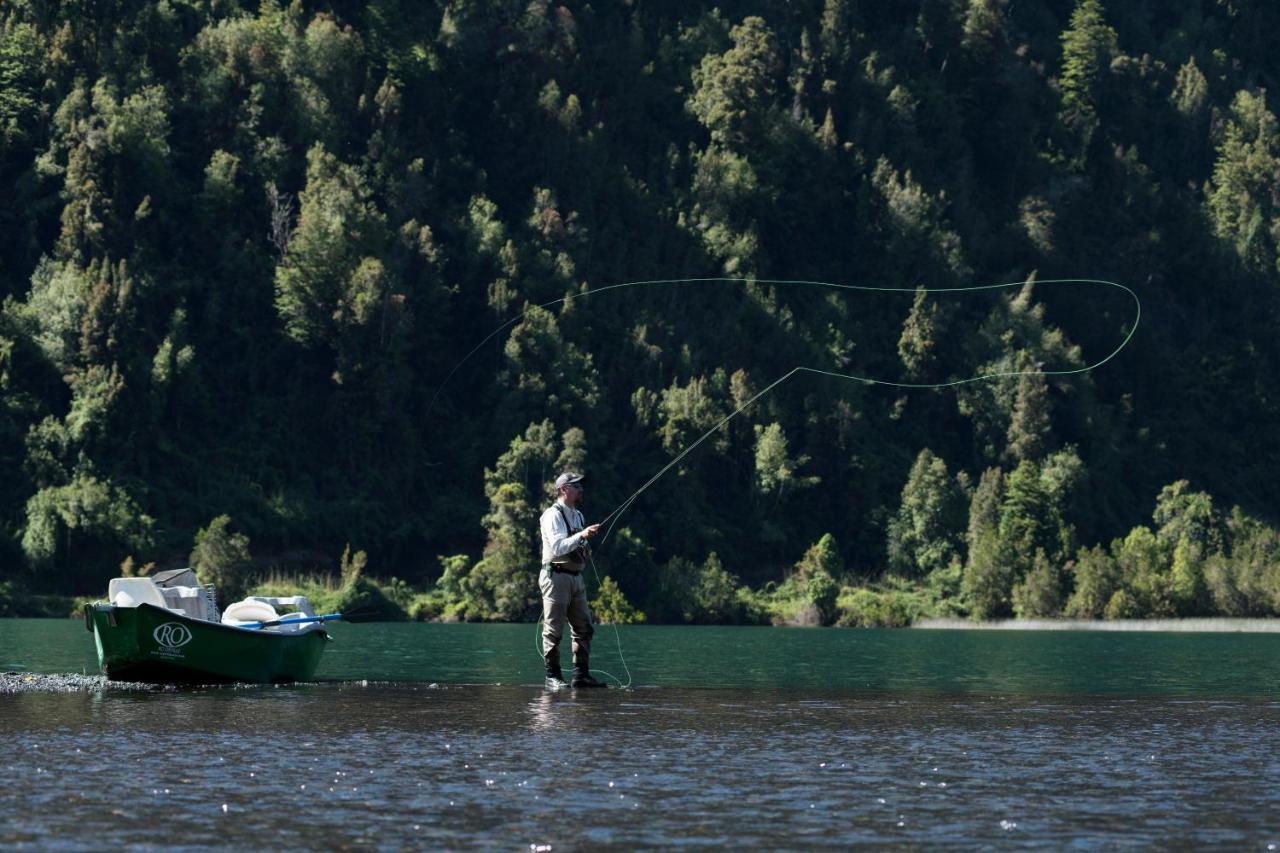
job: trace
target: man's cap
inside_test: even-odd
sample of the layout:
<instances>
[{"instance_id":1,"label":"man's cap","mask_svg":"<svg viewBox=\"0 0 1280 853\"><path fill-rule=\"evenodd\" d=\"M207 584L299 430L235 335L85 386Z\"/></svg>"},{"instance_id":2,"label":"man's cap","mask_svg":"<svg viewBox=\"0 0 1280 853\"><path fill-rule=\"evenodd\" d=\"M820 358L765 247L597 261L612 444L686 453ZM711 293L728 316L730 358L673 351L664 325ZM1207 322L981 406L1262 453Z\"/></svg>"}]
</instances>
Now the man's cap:
<instances>
[{"instance_id":1,"label":"man's cap","mask_svg":"<svg viewBox=\"0 0 1280 853\"><path fill-rule=\"evenodd\" d=\"M584 479L583 475L572 472L564 472L558 476L555 482L555 488L558 490L566 485L578 483Z\"/></svg>"}]
</instances>

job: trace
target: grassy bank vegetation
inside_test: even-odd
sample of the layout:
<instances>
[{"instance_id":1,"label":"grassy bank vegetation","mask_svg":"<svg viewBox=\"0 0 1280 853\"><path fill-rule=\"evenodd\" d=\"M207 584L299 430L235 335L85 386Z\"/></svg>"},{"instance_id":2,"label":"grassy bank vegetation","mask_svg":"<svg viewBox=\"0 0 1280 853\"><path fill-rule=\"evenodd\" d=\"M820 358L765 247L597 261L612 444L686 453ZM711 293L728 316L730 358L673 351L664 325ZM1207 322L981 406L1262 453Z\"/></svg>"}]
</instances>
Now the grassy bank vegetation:
<instances>
[{"instance_id":1,"label":"grassy bank vegetation","mask_svg":"<svg viewBox=\"0 0 1280 853\"><path fill-rule=\"evenodd\" d=\"M994 476L986 476L970 494L969 534L957 540L928 513L914 508L945 505L938 495L912 492L928 488L923 472L939 473L923 453L904 491L901 513L890 522L897 565L870 583L846 571L835 536L824 534L780 580L750 588L712 552L701 564L676 557L663 564L645 563L647 595L633 603L611 575L595 576L612 568L634 578L639 555L625 552L629 531L619 533L615 554L600 554L597 571L587 570L596 619L614 623L829 625L852 627L902 627L924 618L1105 619L1280 616L1280 532L1236 508L1226 515L1215 509L1208 494L1190 491L1184 481L1165 488L1158 496L1152 524L1138 526L1106 546L1075 546L1072 528L1038 525L1046 481L1031 463L1018 467L998 502ZM224 515L199 532L189 562L228 602L247 594L279 596L305 594L318 612L364 611L383 621L517 621L537 618L539 603L533 574L506 577L496 586L484 561L472 562L465 554L441 559L439 580L423 588L399 579L369 577L367 553L345 548L334 573L255 569L247 536L232 530ZM30 594L13 581L0 582L0 616L59 616L76 612L84 598ZM126 560L123 574L149 573L155 564L138 568Z\"/></svg>"}]
</instances>

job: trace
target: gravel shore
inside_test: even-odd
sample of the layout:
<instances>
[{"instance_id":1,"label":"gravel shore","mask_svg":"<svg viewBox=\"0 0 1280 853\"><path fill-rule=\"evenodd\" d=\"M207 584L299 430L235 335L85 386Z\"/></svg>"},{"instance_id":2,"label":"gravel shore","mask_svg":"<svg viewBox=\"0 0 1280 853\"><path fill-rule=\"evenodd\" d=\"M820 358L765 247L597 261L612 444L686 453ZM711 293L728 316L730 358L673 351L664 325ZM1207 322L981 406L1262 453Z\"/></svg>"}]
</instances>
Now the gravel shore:
<instances>
[{"instance_id":1,"label":"gravel shore","mask_svg":"<svg viewBox=\"0 0 1280 853\"><path fill-rule=\"evenodd\" d=\"M55 692L59 693L111 691L145 691L152 692L170 690L174 688L152 684L109 681L105 676L99 675L59 674L45 674L14 672L2 672L0 676L0 694L27 692Z\"/></svg>"}]
</instances>

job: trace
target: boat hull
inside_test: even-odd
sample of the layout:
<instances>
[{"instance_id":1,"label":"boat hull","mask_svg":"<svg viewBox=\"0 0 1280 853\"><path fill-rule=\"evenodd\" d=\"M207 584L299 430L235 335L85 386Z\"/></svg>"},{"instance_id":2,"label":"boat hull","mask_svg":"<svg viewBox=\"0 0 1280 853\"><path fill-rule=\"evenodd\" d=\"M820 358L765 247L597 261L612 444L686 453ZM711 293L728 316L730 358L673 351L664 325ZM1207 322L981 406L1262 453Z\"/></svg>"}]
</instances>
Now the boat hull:
<instances>
[{"instance_id":1,"label":"boat hull","mask_svg":"<svg viewBox=\"0 0 1280 853\"><path fill-rule=\"evenodd\" d=\"M90 604L85 607L86 625L94 634L101 671L111 680L163 683L217 683L221 682L284 683L312 679L329 636L321 627L294 633L276 633L206 622L145 603L132 608L105 604Z\"/></svg>"}]
</instances>

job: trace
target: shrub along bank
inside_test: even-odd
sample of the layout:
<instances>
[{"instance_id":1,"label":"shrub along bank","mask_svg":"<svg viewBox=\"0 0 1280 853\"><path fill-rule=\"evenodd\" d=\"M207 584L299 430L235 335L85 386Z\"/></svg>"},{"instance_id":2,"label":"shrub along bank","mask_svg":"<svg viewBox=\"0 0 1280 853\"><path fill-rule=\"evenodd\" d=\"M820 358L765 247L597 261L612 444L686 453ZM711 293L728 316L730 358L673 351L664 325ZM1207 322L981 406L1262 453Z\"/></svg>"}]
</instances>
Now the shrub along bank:
<instances>
[{"instance_id":1,"label":"shrub along bank","mask_svg":"<svg viewBox=\"0 0 1280 853\"><path fill-rule=\"evenodd\" d=\"M618 623L754 624L898 627L937 617L1118 619L1196 617L1270 617L1280 615L1280 532L1237 508L1221 513L1207 493L1192 491L1184 480L1165 487L1157 497L1151 525L1140 525L1107 545L1076 546L1070 525L1048 526L1039 521L1056 498L1044 471L1024 462L1007 478L988 472L976 486L960 493L969 500L968 535L957 539L913 507L943 503L911 494L921 483L915 476L904 487L903 510L890 522L899 559L873 583L854 578L845 570L835 536L824 534L779 581L749 587L711 551L700 563L677 557L657 566L635 551L625 528L587 576L598 621ZM188 562L217 587L223 603L246 595L307 595L318 612L363 611L380 620L461 621L523 621L537 619L540 605L532 569L525 576L494 572L492 562L457 555L441 558L438 581L419 589L398 578L376 579L367 575L368 555L347 547L339 559L337 575L301 572L254 575L247 536L232 530L230 519L221 517L199 532ZM59 616L74 612L81 598L30 594L14 581L0 582L0 616ZM650 574L638 595L624 585L640 568ZM127 560L123 573L139 571Z\"/></svg>"}]
</instances>

